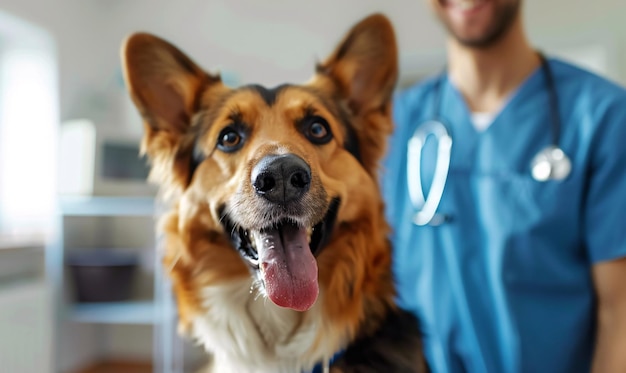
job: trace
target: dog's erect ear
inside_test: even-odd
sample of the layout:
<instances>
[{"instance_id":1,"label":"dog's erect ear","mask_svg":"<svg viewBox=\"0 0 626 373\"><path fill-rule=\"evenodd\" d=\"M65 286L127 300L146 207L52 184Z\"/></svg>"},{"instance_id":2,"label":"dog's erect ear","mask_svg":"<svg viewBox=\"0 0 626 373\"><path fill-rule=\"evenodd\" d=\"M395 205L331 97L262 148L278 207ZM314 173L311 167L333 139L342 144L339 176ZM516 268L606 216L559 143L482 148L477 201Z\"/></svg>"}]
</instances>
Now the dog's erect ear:
<instances>
[{"instance_id":1,"label":"dog's erect ear","mask_svg":"<svg viewBox=\"0 0 626 373\"><path fill-rule=\"evenodd\" d=\"M199 94L206 85L216 79L210 76L197 66L193 61L171 44L153 35L142 33L138 33L130 36L125 42L122 49L122 57L126 82L131 95L142 116L148 125L154 129L181 132L185 132L190 123L190 118L197 109Z\"/></svg>"},{"instance_id":2,"label":"dog's erect ear","mask_svg":"<svg viewBox=\"0 0 626 373\"><path fill-rule=\"evenodd\" d=\"M330 77L337 85L340 91L340 95L347 99L350 109L357 115L373 110L383 109L390 100L397 80L398 68L397 47L393 28L390 22L384 15L374 14L364 19L354 26L328 59L317 67L317 73Z\"/></svg>"},{"instance_id":3,"label":"dog's erect ear","mask_svg":"<svg viewBox=\"0 0 626 373\"><path fill-rule=\"evenodd\" d=\"M142 33L136 33L127 38L122 47L122 60L127 88L144 121L145 132L142 144L142 152L147 153L152 163L151 179L170 190L184 188L189 180L189 168L191 153L190 144L184 144L190 129L193 115L199 110L202 94L211 86L218 85L220 78L209 75L200 68L189 58L171 44L153 35Z\"/></svg>"},{"instance_id":4,"label":"dog's erect ear","mask_svg":"<svg viewBox=\"0 0 626 373\"><path fill-rule=\"evenodd\" d=\"M343 101L353 117L351 124L358 137L361 161L365 168L373 175L377 172L377 163L384 153L388 136L392 130L391 100L397 79L398 71L397 47L393 28L389 20L381 14L376 14L366 18L354 26L328 59L317 67L317 76L312 83L325 90L331 89L333 95Z\"/></svg>"}]
</instances>

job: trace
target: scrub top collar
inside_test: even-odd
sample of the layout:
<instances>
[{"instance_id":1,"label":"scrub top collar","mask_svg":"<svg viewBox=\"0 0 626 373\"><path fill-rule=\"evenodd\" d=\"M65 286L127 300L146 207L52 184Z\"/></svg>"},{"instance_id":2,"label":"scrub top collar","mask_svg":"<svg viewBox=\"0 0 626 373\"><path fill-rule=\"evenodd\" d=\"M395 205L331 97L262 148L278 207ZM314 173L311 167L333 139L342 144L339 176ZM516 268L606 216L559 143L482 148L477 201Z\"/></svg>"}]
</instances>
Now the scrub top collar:
<instances>
[{"instance_id":1,"label":"scrub top collar","mask_svg":"<svg viewBox=\"0 0 626 373\"><path fill-rule=\"evenodd\" d=\"M439 87L442 91L442 98L439 103L440 107L435 109L436 116L443 116L445 119L445 111L441 109L447 102L452 103L458 108L458 112L467 120L462 120L464 126L471 125L470 119L472 113L462 93L450 77L449 72L444 72L440 78L440 82ZM498 122L503 113L511 107L515 106L516 101L524 98L528 93L535 92L535 88L537 84L546 84L545 80L542 73L542 67L538 66L513 90L507 94L507 96L501 105L493 119L493 123L487 130ZM471 128L477 135L485 131L477 131L472 125ZM549 60L547 63L551 63Z\"/></svg>"},{"instance_id":2,"label":"scrub top collar","mask_svg":"<svg viewBox=\"0 0 626 373\"><path fill-rule=\"evenodd\" d=\"M506 118L520 118L519 113L523 110L525 105L537 104L537 100L548 103L548 94L545 79L542 73L541 67L537 67L514 91L511 92L490 126L483 131L477 131L471 121L471 112L462 94L451 80L447 72L439 77L440 81L439 87L441 96L438 108L434 108L436 114L447 127L453 140L451 168L470 170L475 169L476 152L480 142L495 138L499 141L504 141L511 138L511 126L524 125L523 122L508 120ZM546 117L546 123L549 124L549 118ZM544 131L549 131L549 127L545 127ZM540 97L536 96L540 92Z\"/></svg>"}]
</instances>

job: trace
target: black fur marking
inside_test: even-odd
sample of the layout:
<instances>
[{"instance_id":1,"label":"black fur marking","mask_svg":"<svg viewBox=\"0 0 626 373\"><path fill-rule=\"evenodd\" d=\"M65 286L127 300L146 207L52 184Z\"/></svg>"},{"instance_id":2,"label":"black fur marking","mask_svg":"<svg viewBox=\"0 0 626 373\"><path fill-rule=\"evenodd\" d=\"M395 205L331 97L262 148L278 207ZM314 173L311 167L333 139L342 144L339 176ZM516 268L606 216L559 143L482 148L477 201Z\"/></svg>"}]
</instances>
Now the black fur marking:
<instances>
[{"instance_id":1,"label":"black fur marking","mask_svg":"<svg viewBox=\"0 0 626 373\"><path fill-rule=\"evenodd\" d=\"M351 344L347 349L332 365L344 373L390 372L397 373L429 373L422 353L421 334L417 320L412 313L401 310L389 310L388 314L378 330L372 335L361 337Z\"/></svg>"},{"instance_id":2,"label":"black fur marking","mask_svg":"<svg viewBox=\"0 0 626 373\"><path fill-rule=\"evenodd\" d=\"M318 256L328 244L333 233L334 232L337 215L341 202L340 198L333 198L327 212L325 217L315 228L311 238L311 246L313 249L313 255Z\"/></svg>"},{"instance_id":3,"label":"black fur marking","mask_svg":"<svg viewBox=\"0 0 626 373\"><path fill-rule=\"evenodd\" d=\"M194 118L188 134L189 138L188 139L187 146L183 147L185 149L184 153L189 159L189 167L187 181L187 186L190 184L195 172L199 165L206 157L199 144L199 139L201 139L208 129L202 125L206 122L207 111L200 111Z\"/></svg>"},{"instance_id":4,"label":"black fur marking","mask_svg":"<svg viewBox=\"0 0 626 373\"><path fill-rule=\"evenodd\" d=\"M252 90L256 92L261 96L268 106L273 106L279 93L286 88L292 86L288 84L283 84L273 88L269 89L263 86L256 84L252 84L242 87L244 89L248 89Z\"/></svg>"},{"instance_id":5,"label":"black fur marking","mask_svg":"<svg viewBox=\"0 0 626 373\"><path fill-rule=\"evenodd\" d=\"M346 286L346 292L347 294L349 299L353 299L354 295L354 280L353 282L352 280L348 282Z\"/></svg>"},{"instance_id":6,"label":"black fur marking","mask_svg":"<svg viewBox=\"0 0 626 373\"><path fill-rule=\"evenodd\" d=\"M206 157L200 146L199 145L197 137L191 150L190 161L189 172L188 185L189 185L194 174L199 165Z\"/></svg>"},{"instance_id":7,"label":"black fur marking","mask_svg":"<svg viewBox=\"0 0 626 373\"><path fill-rule=\"evenodd\" d=\"M363 164L360 150L359 141L356 132L352 126L348 123L343 126L346 128L346 138L344 144L344 148L355 157L360 164Z\"/></svg>"}]
</instances>

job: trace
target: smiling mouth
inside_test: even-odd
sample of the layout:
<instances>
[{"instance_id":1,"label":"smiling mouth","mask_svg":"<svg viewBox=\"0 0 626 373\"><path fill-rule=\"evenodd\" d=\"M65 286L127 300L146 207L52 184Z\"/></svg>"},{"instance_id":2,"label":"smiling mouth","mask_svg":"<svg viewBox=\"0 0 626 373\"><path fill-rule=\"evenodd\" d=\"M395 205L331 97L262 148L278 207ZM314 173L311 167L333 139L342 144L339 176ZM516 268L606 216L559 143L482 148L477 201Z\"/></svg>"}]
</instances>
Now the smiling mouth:
<instances>
[{"instance_id":1,"label":"smiling mouth","mask_svg":"<svg viewBox=\"0 0 626 373\"><path fill-rule=\"evenodd\" d=\"M315 302L319 292L317 280L318 267L315 257L319 255L330 238L336 219L340 203L339 199L333 199L324 217L321 221L310 227L302 226L287 218L258 230L247 229L243 227L237 227L227 215L222 216L222 222L226 232L230 232L231 241L234 247L249 266L261 279L268 297L278 306L289 308L299 311L304 311L310 308Z\"/></svg>"},{"instance_id":2,"label":"smiling mouth","mask_svg":"<svg viewBox=\"0 0 626 373\"><path fill-rule=\"evenodd\" d=\"M467 11L472 10L478 7L488 0L440 0L440 2L443 6L450 7L454 7L462 11Z\"/></svg>"}]
</instances>

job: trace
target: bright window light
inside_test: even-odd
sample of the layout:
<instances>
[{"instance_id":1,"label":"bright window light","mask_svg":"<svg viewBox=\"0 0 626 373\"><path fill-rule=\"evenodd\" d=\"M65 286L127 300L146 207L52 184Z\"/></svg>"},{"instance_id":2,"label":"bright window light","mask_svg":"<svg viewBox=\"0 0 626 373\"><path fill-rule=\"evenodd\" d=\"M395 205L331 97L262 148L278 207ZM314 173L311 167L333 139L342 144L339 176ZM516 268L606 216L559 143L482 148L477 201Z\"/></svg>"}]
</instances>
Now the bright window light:
<instances>
[{"instance_id":1,"label":"bright window light","mask_svg":"<svg viewBox=\"0 0 626 373\"><path fill-rule=\"evenodd\" d=\"M32 43L32 34L23 44L15 34L9 39L0 40L0 236L41 235L49 232L52 215L55 207L57 164L57 134L59 119L57 89L57 76L55 56L51 47L42 42Z\"/></svg>"}]
</instances>

